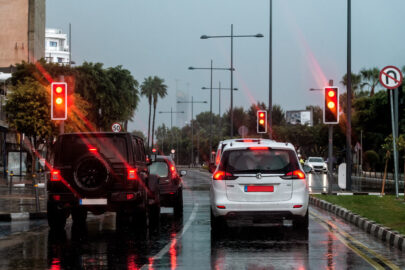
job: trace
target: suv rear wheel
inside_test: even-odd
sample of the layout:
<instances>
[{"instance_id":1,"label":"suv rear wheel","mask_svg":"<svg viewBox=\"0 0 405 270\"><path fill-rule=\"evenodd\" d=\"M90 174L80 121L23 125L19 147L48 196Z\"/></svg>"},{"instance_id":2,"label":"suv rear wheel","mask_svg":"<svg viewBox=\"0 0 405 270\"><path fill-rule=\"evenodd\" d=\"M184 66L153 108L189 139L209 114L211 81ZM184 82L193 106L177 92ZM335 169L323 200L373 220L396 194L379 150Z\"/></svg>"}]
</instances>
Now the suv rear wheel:
<instances>
[{"instance_id":1,"label":"suv rear wheel","mask_svg":"<svg viewBox=\"0 0 405 270\"><path fill-rule=\"evenodd\" d=\"M309 224L309 220L308 209L304 217L299 217L295 218L293 226L300 229L308 229Z\"/></svg>"},{"instance_id":2,"label":"suv rear wheel","mask_svg":"<svg viewBox=\"0 0 405 270\"><path fill-rule=\"evenodd\" d=\"M56 230L63 230L66 224L66 220L69 214L68 210L66 209L61 208L56 204L52 202L48 201L47 204L47 215L48 223L51 229Z\"/></svg>"}]
</instances>

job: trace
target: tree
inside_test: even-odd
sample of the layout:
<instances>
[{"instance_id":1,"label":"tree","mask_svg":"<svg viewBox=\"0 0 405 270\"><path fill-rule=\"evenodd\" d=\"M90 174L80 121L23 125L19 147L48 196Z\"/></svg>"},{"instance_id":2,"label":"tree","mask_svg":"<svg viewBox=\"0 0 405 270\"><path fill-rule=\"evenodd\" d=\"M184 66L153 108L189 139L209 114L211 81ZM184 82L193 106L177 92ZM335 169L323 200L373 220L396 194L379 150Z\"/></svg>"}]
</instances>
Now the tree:
<instances>
[{"instance_id":1,"label":"tree","mask_svg":"<svg viewBox=\"0 0 405 270\"><path fill-rule=\"evenodd\" d=\"M274 104L272 110L272 115L273 125L282 125L286 123L285 114L285 113L279 104Z\"/></svg>"},{"instance_id":2,"label":"tree","mask_svg":"<svg viewBox=\"0 0 405 270\"><path fill-rule=\"evenodd\" d=\"M11 128L26 135L31 144L26 147L32 158L32 166L31 170L34 174L36 161L36 152L40 143L46 142L49 146L52 141L54 136L59 132L55 122L51 120L50 113L50 94L49 85L45 86L31 78L27 78L24 82L17 82L16 86L12 86L5 108L9 122ZM88 106L87 102L82 99L78 94L69 96L68 103L69 108L68 113L68 120L64 122L66 131L76 130L81 130L85 125L85 119L81 118L86 115L86 110Z\"/></svg>"},{"instance_id":3,"label":"tree","mask_svg":"<svg viewBox=\"0 0 405 270\"><path fill-rule=\"evenodd\" d=\"M376 86L379 84L379 74L380 72L378 68L376 67L368 69L363 69L360 71L361 81L362 81L360 85L362 89L363 88L366 86L370 87L369 88L370 93L370 97L374 95Z\"/></svg>"},{"instance_id":4,"label":"tree","mask_svg":"<svg viewBox=\"0 0 405 270\"><path fill-rule=\"evenodd\" d=\"M141 86L141 95L146 97L148 100L149 106L148 125L147 144L147 148L149 148L150 144L150 132L151 112L152 105L153 87L153 79L150 75L149 77L145 78Z\"/></svg>"},{"instance_id":5,"label":"tree","mask_svg":"<svg viewBox=\"0 0 405 270\"><path fill-rule=\"evenodd\" d=\"M59 80L62 75L64 77L64 81L68 83L68 94L77 93L91 105L88 109L87 130L95 131L94 123L101 129L109 129L113 122L124 122L124 126L132 118L138 103L138 83L132 76L128 70L124 69L120 66L104 69L102 63L89 63L85 62L82 66L74 67L44 62L46 61L42 59L34 63L29 63L23 62L16 65L16 70L10 80L11 84L15 86L19 83L23 83L25 80L30 79L38 82L42 85L47 85L54 81Z\"/></svg>"},{"instance_id":6,"label":"tree","mask_svg":"<svg viewBox=\"0 0 405 270\"><path fill-rule=\"evenodd\" d=\"M107 74L109 79L115 87L115 92L112 96L116 99L122 110L118 111L116 116L118 121L123 121L125 131L127 131L128 124L128 120L132 120L133 116L138 104L139 100L138 82L134 79L129 70L123 69L121 65L115 67L111 67L107 69Z\"/></svg>"},{"instance_id":7,"label":"tree","mask_svg":"<svg viewBox=\"0 0 405 270\"><path fill-rule=\"evenodd\" d=\"M153 112L152 131L152 147L154 143L154 129L155 123L156 109L159 96L160 98L164 98L167 94L167 85L164 84L164 80L156 76L154 76L153 81L153 95L152 93L153 101Z\"/></svg>"},{"instance_id":8,"label":"tree","mask_svg":"<svg viewBox=\"0 0 405 270\"><path fill-rule=\"evenodd\" d=\"M359 74L351 73L351 80L352 92L355 97L356 93L357 92L361 89L361 75ZM347 74L345 74L342 79L341 83L345 86L347 87Z\"/></svg>"}]
</instances>

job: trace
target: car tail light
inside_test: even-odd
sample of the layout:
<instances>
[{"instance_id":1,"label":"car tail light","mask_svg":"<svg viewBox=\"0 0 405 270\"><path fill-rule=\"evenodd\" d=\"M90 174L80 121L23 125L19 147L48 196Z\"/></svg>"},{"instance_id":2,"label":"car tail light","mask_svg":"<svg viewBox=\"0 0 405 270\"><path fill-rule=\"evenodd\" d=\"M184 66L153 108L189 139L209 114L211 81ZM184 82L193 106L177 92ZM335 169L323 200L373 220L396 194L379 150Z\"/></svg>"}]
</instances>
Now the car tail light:
<instances>
[{"instance_id":1,"label":"car tail light","mask_svg":"<svg viewBox=\"0 0 405 270\"><path fill-rule=\"evenodd\" d=\"M60 170L52 170L51 172L51 176L50 180L53 181L61 181L61 179Z\"/></svg>"},{"instance_id":2,"label":"car tail light","mask_svg":"<svg viewBox=\"0 0 405 270\"><path fill-rule=\"evenodd\" d=\"M254 150L252 151L259 150L268 150L271 148L267 147L263 147L260 146L256 147L249 147L249 150Z\"/></svg>"},{"instance_id":3,"label":"car tail light","mask_svg":"<svg viewBox=\"0 0 405 270\"><path fill-rule=\"evenodd\" d=\"M296 171L289 172L287 173L283 176L280 178L287 179L305 179L305 173L300 170L294 170Z\"/></svg>"},{"instance_id":4,"label":"car tail light","mask_svg":"<svg viewBox=\"0 0 405 270\"><path fill-rule=\"evenodd\" d=\"M126 196L127 200L131 200L135 198L135 195L131 193L127 193Z\"/></svg>"},{"instance_id":5,"label":"car tail light","mask_svg":"<svg viewBox=\"0 0 405 270\"><path fill-rule=\"evenodd\" d=\"M97 148L95 147L89 147L89 151L92 152L97 152Z\"/></svg>"},{"instance_id":6,"label":"car tail light","mask_svg":"<svg viewBox=\"0 0 405 270\"><path fill-rule=\"evenodd\" d=\"M177 178L177 173L176 169L174 165L170 165L171 179L173 180Z\"/></svg>"},{"instance_id":7,"label":"car tail light","mask_svg":"<svg viewBox=\"0 0 405 270\"><path fill-rule=\"evenodd\" d=\"M58 201L60 201L60 197L61 199L60 195L53 195L52 198L53 196L53 200Z\"/></svg>"},{"instance_id":8,"label":"car tail light","mask_svg":"<svg viewBox=\"0 0 405 270\"><path fill-rule=\"evenodd\" d=\"M302 208L303 205L294 205L293 208Z\"/></svg>"},{"instance_id":9,"label":"car tail light","mask_svg":"<svg viewBox=\"0 0 405 270\"><path fill-rule=\"evenodd\" d=\"M213 175L213 179L216 180L234 180L238 177L232 176L234 175L228 172L222 171L216 171Z\"/></svg>"},{"instance_id":10,"label":"car tail light","mask_svg":"<svg viewBox=\"0 0 405 270\"><path fill-rule=\"evenodd\" d=\"M128 172L127 177L128 180L137 180L137 170L132 168L131 168L126 172Z\"/></svg>"}]
</instances>

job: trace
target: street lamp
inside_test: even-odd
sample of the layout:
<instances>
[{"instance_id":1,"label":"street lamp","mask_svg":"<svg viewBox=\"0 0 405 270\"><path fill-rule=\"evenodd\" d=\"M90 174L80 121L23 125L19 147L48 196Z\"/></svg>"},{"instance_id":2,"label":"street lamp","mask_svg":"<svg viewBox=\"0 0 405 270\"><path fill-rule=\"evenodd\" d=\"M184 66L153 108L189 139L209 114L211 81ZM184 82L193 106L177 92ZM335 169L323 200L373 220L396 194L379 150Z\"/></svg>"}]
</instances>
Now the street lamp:
<instances>
[{"instance_id":1,"label":"street lamp","mask_svg":"<svg viewBox=\"0 0 405 270\"><path fill-rule=\"evenodd\" d=\"M219 115L221 118L221 90L231 90L231 88L221 88L221 82L219 82L219 87L217 88L212 88L213 91L214 90L219 90ZM210 88L204 87L200 88L203 90L207 90L212 89ZM233 88L234 91L238 90L238 88Z\"/></svg>"},{"instance_id":2,"label":"street lamp","mask_svg":"<svg viewBox=\"0 0 405 270\"><path fill-rule=\"evenodd\" d=\"M198 70L196 69L203 70L210 70L210 126L209 145L209 150L211 153L212 145L212 84L213 78L212 80L213 75L212 74L213 70L231 70L234 68L214 68L213 66L213 62L211 59L211 64L209 68L202 68L190 67L187 69L192 70Z\"/></svg>"},{"instance_id":3,"label":"street lamp","mask_svg":"<svg viewBox=\"0 0 405 270\"><path fill-rule=\"evenodd\" d=\"M191 152L191 162L193 165L194 159L194 154L193 147L194 149L193 140L194 135L193 132L193 107L194 103L207 103L207 101L194 101L192 95L191 100L192 101L177 101L177 103L191 103L191 107L192 115L190 123L191 123L192 134L192 138L191 143L192 143Z\"/></svg>"},{"instance_id":4,"label":"street lamp","mask_svg":"<svg viewBox=\"0 0 405 270\"><path fill-rule=\"evenodd\" d=\"M172 106L170 111L159 111L159 114L166 113L170 113L171 115L171 123L170 121L171 125L171 129L170 129L172 133L172 123L173 113L184 113L184 111L173 111L172 108ZM171 137L170 148L172 148L172 135Z\"/></svg>"},{"instance_id":5,"label":"street lamp","mask_svg":"<svg viewBox=\"0 0 405 270\"><path fill-rule=\"evenodd\" d=\"M259 33L255 35L234 35L233 32L233 24L231 24L231 35L223 35L215 36L203 35L200 37L201 39L218 38L230 38L231 40L231 69L230 67L231 75L231 81L230 85L231 91L231 102L230 107L231 135L231 139L233 136L233 73L234 69L233 64L233 38L237 37L239 38L248 37L261 38L264 36L263 35Z\"/></svg>"}]
</instances>

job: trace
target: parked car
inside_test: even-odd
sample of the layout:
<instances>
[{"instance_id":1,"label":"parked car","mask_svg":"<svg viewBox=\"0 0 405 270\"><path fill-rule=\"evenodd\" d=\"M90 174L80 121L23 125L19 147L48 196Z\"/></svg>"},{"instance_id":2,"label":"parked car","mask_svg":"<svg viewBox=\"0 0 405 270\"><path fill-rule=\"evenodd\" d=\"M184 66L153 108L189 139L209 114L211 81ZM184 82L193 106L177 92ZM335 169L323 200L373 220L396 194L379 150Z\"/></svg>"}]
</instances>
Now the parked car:
<instances>
[{"instance_id":1,"label":"parked car","mask_svg":"<svg viewBox=\"0 0 405 270\"><path fill-rule=\"evenodd\" d=\"M235 140L224 147L219 164L212 177L210 191L211 213L211 225L213 233L219 231L230 222L237 221L254 225L255 223L291 225L303 228L308 228L308 207L309 195L305 173L301 171L296 152L292 144L276 142L271 140L256 139L254 140Z\"/></svg>"},{"instance_id":2,"label":"parked car","mask_svg":"<svg viewBox=\"0 0 405 270\"><path fill-rule=\"evenodd\" d=\"M327 165L323 158L321 157L310 157L305 161L304 165L308 166L315 172L320 172L327 173L328 169L327 170Z\"/></svg>"},{"instance_id":3,"label":"parked car","mask_svg":"<svg viewBox=\"0 0 405 270\"><path fill-rule=\"evenodd\" d=\"M175 215L183 215L183 183L181 177L182 176L186 175L186 171L182 171L178 172L174 160L170 156L156 155L153 162L149 166L149 170L150 174L158 175L159 179L160 198L160 202L161 206L173 207Z\"/></svg>"},{"instance_id":4,"label":"parked car","mask_svg":"<svg viewBox=\"0 0 405 270\"><path fill-rule=\"evenodd\" d=\"M73 224L85 224L88 210L97 215L108 211L117 212L117 223L124 221L133 221L134 226L147 227L149 217L153 220L158 220L160 213L159 188L157 175L149 175L148 166L143 140L139 137L126 133L95 132L97 133L75 133L59 135L53 147L52 156L50 161L52 169L47 183L48 199L47 204L48 222L51 229L60 229L64 227L67 219L71 213Z\"/></svg>"}]
</instances>

